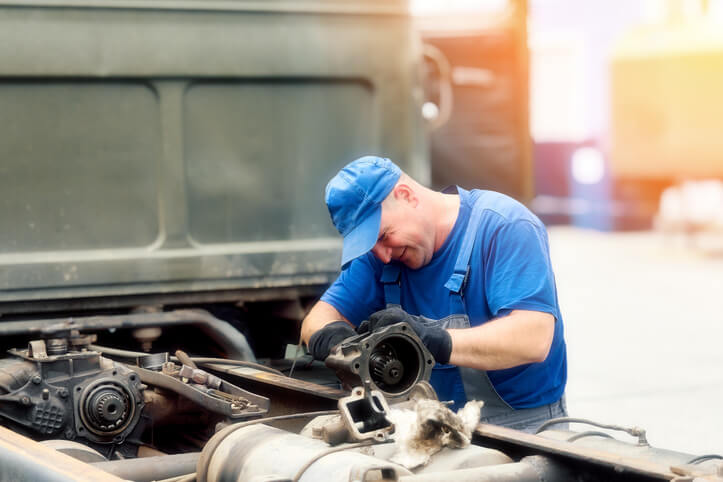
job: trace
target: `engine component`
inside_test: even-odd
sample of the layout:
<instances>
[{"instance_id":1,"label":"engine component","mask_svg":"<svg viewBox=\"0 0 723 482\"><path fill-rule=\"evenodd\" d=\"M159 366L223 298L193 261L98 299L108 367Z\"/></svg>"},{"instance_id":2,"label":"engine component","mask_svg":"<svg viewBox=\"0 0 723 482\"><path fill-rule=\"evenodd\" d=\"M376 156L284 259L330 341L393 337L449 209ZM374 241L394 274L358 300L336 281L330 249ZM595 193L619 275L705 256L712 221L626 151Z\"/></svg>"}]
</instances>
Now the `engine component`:
<instances>
[{"instance_id":1,"label":"engine component","mask_svg":"<svg viewBox=\"0 0 723 482\"><path fill-rule=\"evenodd\" d=\"M78 437L97 444L118 444L124 441L137 426L144 403L142 393L144 388L138 376L124 366L103 358L95 351L75 351L80 336L74 332L64 339L32 340L27 350L9 350L14 357L0 361L0 402L0 415L20 427L21 431L45 438L61 436L70 441Z\"/></svg>"},{"instance_id":2,"label":"engine component","mask_svg":"<svg viewBox=\"0 0 723 482\"><path fill-rule=\"evenodd\" d=\"M160 371L165 363L169 362L169 357L167 352L159 352L161 353L150 354L142 356L137 357L136 359L138 367L144 368L149 370Z\"/></svg>"},{"instance_id":3,"label":"engine component","mask_svg":"<svg viewBox=\"0 0 723 482\"><path fill-rule=\"evenodd\" d=\"M152 327L162 327L192 325L204 332L215 342L221 346L228 357L239 360L255 361L255 357L244 335L227 323L214 317L202 310L177 310L172 312L152 313L142 313L123 315L95 316L49 320L29 320L0 324L0 336L14 335L41 332L49 338L64 338L69 331L92 331ZM86 345L94 340L70 338L71 345L82 341Z\"/></svg>"},{"instance_id":4,"label":"engine component","mask_svg":"<svg viewBox=\"0 0 723 482\"><path fill-rule=\"evenodd\" d=\"M355 387L350 396L340 399L338 403L340 414L332 416L328 419L311 428L311 437L323 439L327 443L332 446L351 441L361 441L369 439L380 441L386 441L395 428L387 417L389 409L386 401L379 391L369 392L362 387Z\"/></svg>"},{"instance_id":5,"label":"engine component","mask_svg":"<svg viewBox=\"0 0 723 482\"><path fill-rule=\"evenodd\" d=\"M36 374L36 366L31 362L16 358L0 359L0 396L19 389L27 383L32 376Z\"/></svg>"},{"instance_id":6,"label":"engine component","mask_svg":"<svg viewBox=\"0 0 723 482\"><path fill-rule=\"evenodd\" d=\"M68 351L68 340L63 338L55 338L46 340L46 345L47 355L65 355Z\"/></svg>"},{"instance_id":7,"label":"engine component","mask_svg":"<svg viewBox=\"0 0 723 482\"><path fill-rule=\"evenodd\" d=\"M194 472L200 453L198 452L180 454L155 456L132 459L109 461L101 461L93 463L94 467L126 480L139 481L152 481L172 478L182 476Z\"/></svg>"},{"instance_id":8,"label":"engine component","mask_svg":"<svg viewBox=\"0 0 723 482\"><path fill-rule=\"evenodd\" d=\"M61 451L37 442L5 427L0 426L0 480L18 482L57 481L76 481L123 482L120 478L114 476Z\"/></svg>"},{"instance_id":9,"label":"engine component","mask_svg":"<svg viewBox=\"0 0 723 482\"><path fill-rule=\"evenodd\" d=\"M408 397L413 387L420 381L428 381L434 364L434 359L414 331L405 323L399 323L374 332L348 338L334 348L325 362L327 366L335 370L339 378L347 388L363 385L379 391L390 401L402 400Z\"/></svg>"},{"instance_id":10,"label":"engine component","mask_svg":"<svg viewBox=\"0 0 723 482\"><path fill-rule=\"evenodd\" d=\"M235 420L256 417L264 414L268 411L269 399L247 391L214 377L215 380L219 380L218 388L210 388L206 385L185 383L178 378L183 367L178 369L170 363L164 365L164 371L175 376L138 367L130 367L131 370L137 373L141 380L145 383L171 391L193 402L209 411ZM189 369L189 373L193 373L193 369Z\"/></svg>"},{"instance_id":11,"label":"engine component","mask_svg":"<svg viewBox=\"0 0 723 482\"><path fill-rule=\"evenodd\" d=\"M80 404L79 411L82 421L87 428L98 435L112 435L122 432L128 425L133 417L135 410L134 396L126 387L112 379L101 379L95 381L85 388Z\"/></svg>"},{"instance_id":12,"label":"engine component","mask_svg":"<svg viewBox=\"0 0 723 482\"><path fill-rule=\"evenodd\" d=\"M106 458L96 450L88 446L75 441L60 439L51 439L40 442L43 446L52 448L62 453L70 456L78 460L88 463L105 462Z\"/></svg>"},{"instance_id":13,"label":"engine component","mask_svg":"<svg viewBox=\"0 0 723 482\"><path fill-rule=\"evenodd\" d=\"M351 436L351 439L359 441L367 439L373 439L379 441L387 440L389 434L394 433L394 426L387 417L389 408L385 399L378 391L369 392L361 387L356 387L350 396L339 400L339 406L341 417Z\"/></svg>"},{"instance_id":14,"label":"engine component","mask_svg":"<svg viewBox=\"0 0 723 482\"><path fill-rule=\"evenodd\" d=\"M182 379L186 379L192 381L197 384L206 386L213 389L219 389L223 381L219 378L203 370L184 364L179 371L179 375Z\"/></svg>"},{"instance_id":15,"label":"engine component","mask_svg":"<svg viewBox=\"0 0 723 482\"><path fill-rule=\"evenodd\" d=\"M242 389L200 369L168 362L168 353L143 355L135 361L160 372L116 362L104 357L90 345L96 337L80 334L63 326L53 326L42 333L51 338L30 341L27 349L9 350L11 357L0 361L0 418L19 432L37 439L55 439L76 440L108 457L116 450L127 456L135 456L138 445L143 443L146 426L173 423L186 414L192 414L197 423L186 444L180 436L179 446L198 447L212 434L208 431L218 423L257 417L268 412L269 400ZM162 440L165 435L157 433L149 440ZM153 402L145 411L147 401ZM150 385L154 390L145 390Z\"/></svg>"},{"instance_id":16,"label":"engine component","mask_svg":"<svg viewBox=\"0 0 723 482\"><path fill-rule=\"evenodd\" d=\"M413 475L410 471L398 465L353 451L340 449L352 448L347 446L342 446L332 449L324 442L288 432L277 428L259 424L238 429L225 438L214 452L209 462L206 474L197 474L199 480L211 482L226 480L299 480L304 481L323 480L327 482L357 480L349 477L353 473L363 473L370 470L383 470L396 476ZM283 463L279 463L279 454L284 454Z\"/></svg>"}]
</instances>

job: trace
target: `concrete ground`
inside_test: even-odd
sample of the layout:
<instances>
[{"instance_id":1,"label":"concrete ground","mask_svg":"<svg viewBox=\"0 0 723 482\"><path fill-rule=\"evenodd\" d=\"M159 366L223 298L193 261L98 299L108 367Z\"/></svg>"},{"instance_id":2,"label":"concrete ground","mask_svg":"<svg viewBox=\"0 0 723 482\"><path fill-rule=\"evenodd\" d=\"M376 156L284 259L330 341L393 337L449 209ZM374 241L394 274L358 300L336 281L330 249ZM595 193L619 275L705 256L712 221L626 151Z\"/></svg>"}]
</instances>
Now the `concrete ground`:
<instances>
[{"instance_id":1,"label":"concrete ground","mask_svg":"<svg viewBox=\"0 0 723 482\"><path fill-rule=\"evenodd\" d=\"M552 253L568 346L568 377L567 398L570 415L612 424L638 426L647 429L649 441L653 446L695 454L723 453L723 257L706 248L723 246L723 237L705 240L706 250L692 248L685 240L650 232L628 233L603 233L568 227L551 227L549 231ZM619 438L629 440L628 436L622 433Z\"/></svg>"}]
</instances>

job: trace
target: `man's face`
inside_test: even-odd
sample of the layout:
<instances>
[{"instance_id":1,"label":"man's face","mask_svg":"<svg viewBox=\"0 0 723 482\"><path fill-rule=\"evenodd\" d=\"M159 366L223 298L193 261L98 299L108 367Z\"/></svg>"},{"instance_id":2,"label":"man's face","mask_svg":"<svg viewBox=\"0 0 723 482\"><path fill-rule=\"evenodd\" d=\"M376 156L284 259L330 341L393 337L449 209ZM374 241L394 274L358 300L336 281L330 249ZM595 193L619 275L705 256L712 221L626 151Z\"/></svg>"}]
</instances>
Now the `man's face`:
<instances>
[{"instance_id":1,"label":"man's face","mask_svg":"<svg viewBox=\"0 0 723 482\"><path fill-rule=\"evenodd\" d=\"M427 222L417 205L404 200L391 203L383 203L378 241L372 249L373 254L379 259L386 264L392 261L398 261L413 269L418 269L430 262L434 252L434 226Z\"/></svg>"}]
</instances>

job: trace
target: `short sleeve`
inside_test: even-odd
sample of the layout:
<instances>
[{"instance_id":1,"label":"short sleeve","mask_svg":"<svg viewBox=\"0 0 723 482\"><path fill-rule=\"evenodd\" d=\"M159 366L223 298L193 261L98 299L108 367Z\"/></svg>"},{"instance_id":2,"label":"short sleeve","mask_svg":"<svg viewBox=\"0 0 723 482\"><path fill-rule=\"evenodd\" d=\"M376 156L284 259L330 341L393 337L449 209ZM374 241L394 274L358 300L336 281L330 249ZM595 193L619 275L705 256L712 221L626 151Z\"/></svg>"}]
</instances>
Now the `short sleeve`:
<instances>
[{"instance_id":1,"label":"short sleeve","mask_svg":"<svg viewBox=\"0 0 723 482\"><path fill-rule=\"evenodd\" d=\"M383 289L379 281L381 270L381 263L375 261L370 253L355 260L344 270L340 274L336 280L322 296L321 300L333 306L353 324L357 326L372 313L383 308L384 304Z\"/></svg>"},{"instance_id":2,"label":"short sleeve","mask_svg":"<svg viewBox=\"0 0 723 482\"><path fill-rule=\"evenodd\" d=\"M497 317L516 309L539 311L549 313L559 320L555 283L549 255L549 247L545 228L528 220L515 220L501 225L494 235L484 256L486 281L485 288L488 305L493 316Z\"/></svg>"}]
</instances>

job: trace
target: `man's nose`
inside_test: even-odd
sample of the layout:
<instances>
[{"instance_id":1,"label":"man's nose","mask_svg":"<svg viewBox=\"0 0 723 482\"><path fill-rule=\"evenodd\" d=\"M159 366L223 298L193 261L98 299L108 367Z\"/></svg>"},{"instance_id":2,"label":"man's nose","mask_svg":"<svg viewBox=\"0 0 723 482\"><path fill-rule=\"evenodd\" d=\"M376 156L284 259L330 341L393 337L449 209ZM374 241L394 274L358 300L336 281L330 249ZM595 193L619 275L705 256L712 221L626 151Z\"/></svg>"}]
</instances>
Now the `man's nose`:
<instances>
[{"instance_id":1,"label":"man's nose","mask_svg":"<svg viewBox=\"0 0 723 482\"><path fill-rule=\"evenodd\" d=\"M381 261L386 264L391 261L391 256L392 252L391 248L386 247L381 245L378 242L372 249L373 254Z\"/></svg>"}]
</instances>

